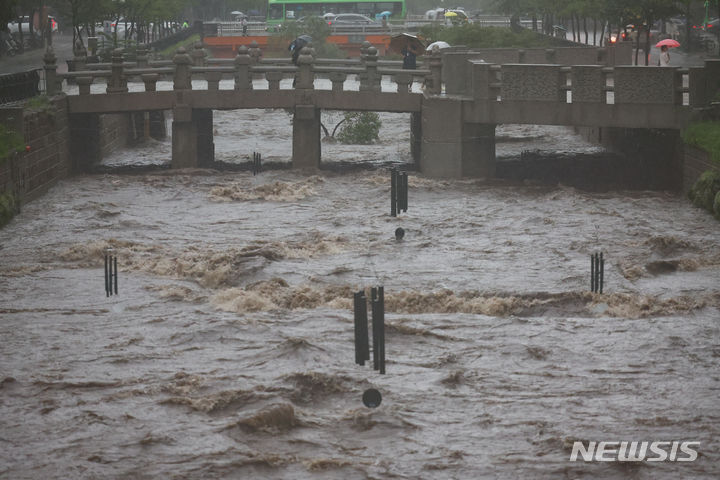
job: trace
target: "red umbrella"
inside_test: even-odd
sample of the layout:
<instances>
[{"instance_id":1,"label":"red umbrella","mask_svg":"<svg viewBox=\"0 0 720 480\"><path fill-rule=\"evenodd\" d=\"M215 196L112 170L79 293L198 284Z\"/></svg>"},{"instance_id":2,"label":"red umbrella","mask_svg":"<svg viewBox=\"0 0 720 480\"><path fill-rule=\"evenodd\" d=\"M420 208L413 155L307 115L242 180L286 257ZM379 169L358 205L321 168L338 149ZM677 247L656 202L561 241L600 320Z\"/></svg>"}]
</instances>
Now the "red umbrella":
<instances>
[{"instance_id":1,"label":"red umbrella","mask_svg":"<svg viewBox=\"0 0 720 480\"><path fill-rule=\"evenodd\" d=\"M679 42L673 39L668 38L660 41L655 46L659 48L659 47L666 46L670 48L675 48L681 46Z\"/></svg>"}]
</instances>

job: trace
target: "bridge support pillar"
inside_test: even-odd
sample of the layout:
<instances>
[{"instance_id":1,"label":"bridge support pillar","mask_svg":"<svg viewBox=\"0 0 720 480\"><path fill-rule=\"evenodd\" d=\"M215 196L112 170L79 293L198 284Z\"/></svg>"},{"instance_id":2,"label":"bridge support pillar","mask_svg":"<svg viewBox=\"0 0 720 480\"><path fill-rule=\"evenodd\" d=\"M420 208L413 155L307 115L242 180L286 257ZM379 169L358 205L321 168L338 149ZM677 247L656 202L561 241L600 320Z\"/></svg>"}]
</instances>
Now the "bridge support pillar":
<instances>
[{"instance_id":1,"label":"bridge support pillar","mask_svg":"<svg viewBox=\"0 0 720 480\"><path fill-rule=\"evenodd\" d=\"M70 115L70 148L71 168L74 173L83 173L91 171L93 166L99 163L102 159L101 146L101 127L100 114L74 114Z\"/></svg>"},{"instance_id":2,"label":"bridge support pillar","mask_svg":"<svg viewBox=\"0 0 720 480\"><path fill-rule=\"evenodd\" d=\"M198 131L196 123L192 121L193 117L192 108L187 104L182 106L176 106L173 110L172 137L172 153L171 168L175 169L184 168L193 168L198 166L198 141L197 137Z\"/></svg>"},{"instance_id":3,"label":"bridge support pillar","mask_svg":"<svg viewBox=\"0 0 720 480\"><path fill-rule=\"evenodd\" d=\"M296 105L293 121L293 139L292 168L297 169L311 168L315 169L319 168L321 159L321 130L320 121L321 110L312 105Z\"/></svg>"},{"instance_id":4,"label":"bridge support pillar","mask_svg":"<svg viewBox=\"0 0 720 480\"><path fill-rule=\"evenodd\" d=\"M493 177L495 173L495 125L469 122L464 121L463 112L464 101L460 99L430 97L426 97L423 102L421 125L422 143L420 155L420 171L428 176L457 178L470 177Z\"/></svg>"},{"instance_id":5,"label":"bridge support pillar","mask_svg":"<svg viewBox=\"0 0 720 480\"><path fill-rule=\"evenodd\" d=\"M214 148L213 125L213 111L210 109L193 109L192 118L196 128L197 134L197 163L200 168L211 168L214 164Z\"/></svg>"},{"instance_id":6,"label":"bridge support pillar","mask_svg":"<svg viewBox=\"0 0 720 480\"><path fill-rule=\"evenodd\" d=\"M463 122L462 129L462 177L479 177L492 178L495 174L495 124L488 124Z\"/></svg>"},{"instance_id":7,"label":"bridge support pillar","mask_svg":"<svg viewBox=\"0 0 720 480\"><path fill-rule=\"evenodd\" d=\"M421 112L411 112L411 137L410 142L411 154L413 161L416 165L419 165L421 160L422 134L422 117Z\"/></svg>"}]
</instances>

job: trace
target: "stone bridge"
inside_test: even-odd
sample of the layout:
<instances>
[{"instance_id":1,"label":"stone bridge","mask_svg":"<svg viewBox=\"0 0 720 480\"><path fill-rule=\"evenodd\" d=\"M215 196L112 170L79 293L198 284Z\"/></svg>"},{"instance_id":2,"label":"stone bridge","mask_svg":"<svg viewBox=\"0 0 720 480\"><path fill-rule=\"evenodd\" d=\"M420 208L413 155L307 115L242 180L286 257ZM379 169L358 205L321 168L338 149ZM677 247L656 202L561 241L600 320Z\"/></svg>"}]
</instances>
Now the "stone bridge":
<instances>
[{"instance_id":1,"label":"stone bridge","mask_svg":"<svg viewBox=\"0 0 720 480\"><path fill-rule=\"evenodd\" d=\"M680 130L697 110L707 106L720 85L720 60L707 61L704 67L684 69L621 65L608 65L608 50L576 49L580 54L558 49L511 50L517 54L511 63L489 63L477 57L493 59L489 52L436 52L425 57L425 69L401 70L399 62L378 60L377 50L366 43L358 60L315 59L313 48L303 48L296 67L286 59L262 59L260 49L241 47L234 59L207 59L200 44L189 52L180 48L172 61L150 62L141 49L133 62L125 61L121 50L114 51L111 64L86 64L83 57L74 59L76 72L57 74L53 52L47 53L45 70L48 93L58 92L62 78L77 83L79 93L67 96L70 118L82 125L92 125L100 114L172 110L172 168L210 166L214 160L213 131L213 110L275 108L293 111L292 168L318 168L321 160L321 109L411 113L411 151L421 173L440 177L493 176L495 169L495 125L509 123ZM568 65L575 58L585 64Z\"/></svg>"}]
</instances>

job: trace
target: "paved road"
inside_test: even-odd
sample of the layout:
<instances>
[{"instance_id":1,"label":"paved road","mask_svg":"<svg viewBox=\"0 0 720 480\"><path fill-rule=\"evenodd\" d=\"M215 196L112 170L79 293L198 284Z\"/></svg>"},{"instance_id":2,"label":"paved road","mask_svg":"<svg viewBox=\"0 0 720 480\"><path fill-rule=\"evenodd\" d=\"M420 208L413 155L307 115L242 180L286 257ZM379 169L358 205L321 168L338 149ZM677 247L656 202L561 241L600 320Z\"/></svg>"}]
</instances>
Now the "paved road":
<instances>
[{"instance_id":1,"label":"paved road","mask_svg":"<svg viewBox=\"0 0 720 480\"><path fill-rule=\"evenodd\" d=\"M0 57L0 74L15 73L40 68L44 65L43 57L45 53L45 48L37 48L39 49L28 50L22 54L18 54L13 57L5 56ZM72 58L72 34L55 34L53 38L53 48L58 59L58 66L60 71L67 71L67 65L64 61Z\"/></svg>"}]
</instances>

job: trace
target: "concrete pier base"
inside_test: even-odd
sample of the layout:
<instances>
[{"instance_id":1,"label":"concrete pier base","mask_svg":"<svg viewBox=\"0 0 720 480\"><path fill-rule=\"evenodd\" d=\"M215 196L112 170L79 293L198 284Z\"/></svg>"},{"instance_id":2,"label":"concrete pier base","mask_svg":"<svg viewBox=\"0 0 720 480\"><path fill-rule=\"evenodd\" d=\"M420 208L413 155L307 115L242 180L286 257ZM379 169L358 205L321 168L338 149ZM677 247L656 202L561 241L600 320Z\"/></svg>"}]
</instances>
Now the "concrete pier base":
<instances>
[{"instance_id":1,"label":"concrete pier base","mask_svg":"<svg viewBox=\"0 0 720 480\"><path fill-rule=\"evenodd\" d=\"M70 168L73 173L82 173L91 171L92 167L100 162L102 157L100 142L100 114L76 114L70 116L70 159L71 163Z\"/></svg>"},{"instance_id":2,"label":"concrete pier base","mask_svg":"<svg viewBox=\"0 0 720 480\"><path fill-rule=\"evenodd\" d=\"M495 147L495 124L487 124L463 122L462 131L462 177L479 177L492 178L495 174L495 160L496 156Z\"/></svg>"},{"instance_id":3,"label":"concrete pier base","mask_svg":"<svg viewBox=\"0 0 720 480\"><path fill-rule=\"evenodd\" d=\"M321 155L321 110L312 105L296 105L293 121L293 138L292 161L292 168L297 169L316 169L320 167Z\"/></svg>"},{"instance_id":4,"label":"concrete pier base","mask_svg":"<svg viewBox=\"0 0 720 480\"><path fill-rule=\"evenodd\" d=\"M415 165L419 165L421 160L422 142L422 116L420 112L412 112L411 115L411 146L410 144L412 158Z\"/></svg>"},{"instance_id":5,"label":"concrete pier base","mask_svg":"<svg viewBox=\"0 0 720 480\"><path fill-rule=\"evenodd\" d=\"M424 100L421 120L422 146L420 154L420 171L426 175L439 178L492 177L495 172L495 124L465 122L463 116L464 100L455 98L426 98Z\"/></svg>"},{"instance_id":6,"label":"concrete pier base","mask_svg":"<svg viewBox=\"0 0 720 480\"><path fill-rule=\"evenodd\" d=\"M193 168L198 166L198 142L197 135L198 133L196 124L193 120L192 108L189 106L178 106L173 109L172 138L172 155L171 166L173 169L184 168Z\"/></svg>"},{"instance_id":7,"label":"concrete pier base","mask_svg":"<svg viewBox=\"0 0 720 480\"><path fill-rule=\"evenodd\" d=\"M192 113L192 120L197 131L197 166L203 168L211 168L214 164L214 148L213 125L213 111L210 109L194 109Z\"/></svg>"}]
</instances>

